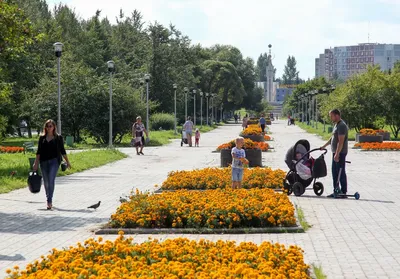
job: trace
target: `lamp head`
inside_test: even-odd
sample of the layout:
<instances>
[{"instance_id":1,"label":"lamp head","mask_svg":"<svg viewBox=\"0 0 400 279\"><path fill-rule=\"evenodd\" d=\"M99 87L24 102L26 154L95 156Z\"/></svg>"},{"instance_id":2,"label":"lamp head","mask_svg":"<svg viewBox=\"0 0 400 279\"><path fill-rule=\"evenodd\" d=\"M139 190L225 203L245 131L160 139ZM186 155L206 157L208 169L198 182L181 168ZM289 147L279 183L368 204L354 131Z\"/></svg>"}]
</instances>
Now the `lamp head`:
<instances>
[{"instance_id":1,"label":"lamp head","mask_svg":"<svg viewBox=\"0 0 400 279\"><path fill-rule=\"evenodd\" d=\"M110 72L114 72L115 65L114 61L111 60L107 62L108 71Z\"/></svg>"},{"instance_id":2,"label":"lamp head","mask_svg":"<svg viewBox=\"0 0 400 279\"><path fill-rule=\"evenodd\" d=\"M173 84L173 89L177 90L175 89L177 89L177 84Z\"/></svg>"},{"instance_id":3,"label":"lamp head","mask_svg":"<svg viewBox=\"0 0 400 279\"><path fill-rule=\"evenodd\" d=\"M150 75L149 74L145 74L144 77L144 78L147 84L150 80Z\"/></svg>"},{"instance_id":4,"label":"lamp head","mask_svg":"<svg viewBox=\"0 0 400 279\"><path fill-rule=\"evenodd\" d=\"M189 91L187 87L184 87L184 92L187 93L189 92L187 91Z\"/></svg>"},{"instance_id":5,"label":"lamp head","mask_svg":"<svg viewBox=\"0 0 400 279\"><path fill-rule=\"evenodd\" d=\"M61 42L58 42L54 43L54 45L55 53L56 57L61 57L63 44Z\"/></svg>"}]
</instances>

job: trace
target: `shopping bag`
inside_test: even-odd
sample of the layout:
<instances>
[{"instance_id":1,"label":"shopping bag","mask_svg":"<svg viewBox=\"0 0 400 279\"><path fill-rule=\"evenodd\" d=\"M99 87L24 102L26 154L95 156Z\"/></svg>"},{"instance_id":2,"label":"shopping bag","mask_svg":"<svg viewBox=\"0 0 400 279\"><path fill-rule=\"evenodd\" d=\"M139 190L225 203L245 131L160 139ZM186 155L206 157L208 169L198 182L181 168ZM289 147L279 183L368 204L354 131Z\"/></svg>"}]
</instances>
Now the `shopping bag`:
<instances>
[{"instance_id":1,"label":"shopping bag","mask_svg":"<svg viewBox=\"0 0 400 279\"><path fill-rule=\"evenodd\" d=\"M311 170L308 166L302 164L304 163L301 162L297 164L296 167L297 174L302 178L300 179L306 180L310 179L312 177Z\"/></svg>"},{"instance_id":2,"label":"shopping bag","mask_svg":"<svg viewBox=\"0 0 400 279\"><path fill-rule=\"evenodd\" d=\"M39 193L41 188L42 178L38 173L34 171L35 172L29 172L28 181L28 186L31 193Z\"/></svg>"}]
</instances>

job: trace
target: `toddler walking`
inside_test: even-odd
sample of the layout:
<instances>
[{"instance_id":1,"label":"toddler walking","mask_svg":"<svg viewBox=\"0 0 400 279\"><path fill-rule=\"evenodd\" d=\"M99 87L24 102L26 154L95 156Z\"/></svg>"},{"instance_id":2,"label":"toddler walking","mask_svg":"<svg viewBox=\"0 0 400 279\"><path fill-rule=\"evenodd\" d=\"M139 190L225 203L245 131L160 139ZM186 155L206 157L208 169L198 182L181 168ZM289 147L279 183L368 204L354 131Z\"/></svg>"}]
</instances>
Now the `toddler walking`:
<instances>
[{"instance_id":1,"label":"toddler walking","mask_svg":"<svg viewBox=\"0 0 400 279\"><path fill-rule=\"evenodd\" d=\"M248 160L246 158L245 150L242 148L244 144L244 138L240 137L235 140L236 147L235 145L234 149L233 147L231 152L232 156L232 189L239 189L242 187L243 171L244 173L243 166L244 164L248 164Z\"/></svg>"},{"instance_id":2,"label":"toddler walking","mask_svg":"<svg viewBox=\"0 0 400 279\"><path fill-rule=\"evenodd\" d=\"M196 128L195 135L195 148L196 146L199 147L200 132L198 128Z\"/></svg>"}]
</instances>

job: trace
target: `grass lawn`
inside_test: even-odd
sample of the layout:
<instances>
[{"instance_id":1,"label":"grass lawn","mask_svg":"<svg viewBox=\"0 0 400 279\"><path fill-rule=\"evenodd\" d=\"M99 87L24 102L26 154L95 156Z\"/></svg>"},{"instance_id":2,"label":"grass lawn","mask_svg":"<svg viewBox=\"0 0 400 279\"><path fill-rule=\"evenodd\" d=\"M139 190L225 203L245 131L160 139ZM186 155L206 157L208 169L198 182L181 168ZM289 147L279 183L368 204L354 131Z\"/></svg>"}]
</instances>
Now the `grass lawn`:
<instances>
[{"instance_id":1,"label":"grass lawn","mask_svg":"<svg viewBox=\"0 0 400 279\"><path fill-rule=\"evenodd\" d=\"M327 140L329 139L331 135L328 131L328 127L332 127L331 123L325 125L325 134L324 131L324 127L323 123L318 123L317 128L312 128L314 127L307 125L304 121L304 123L297 121L296 124L297 125L301 128L307 132L312 134L316 134L320 136L324 139ZM350 129L349 132L349 140L354 141L356 133L355 129ZM391 133L391 140L395 141L399 141L400 139L395 139ZM384 129L388 131L390 131L390 127L385 127Z\"/></svg>"},{"instance_id":2,"label":"grass lawn","mask_svg":"<svg viewBox=\"0 0 400 279\"><path fill-rule=\"evenodd\" d=\"M27 186L27 179L30 167L28 159L36 156L32 153L25 154L21 153L17 153L13 154L0 154L0 194L9 192L16 189L22 188ZM94 151L87 151L68 155L73 169L63 172L60 170L57 176L62 176L86 170L92 168L101 166L127 157L125 154L115 150L98 150ZM11 176L11 172L16 172L12 178Z\"/></svg>"},{"instance_id":3,"label":"grass lawn","mask_svg":"<svg viewBox=\"0 0 400 279\"><path fill-rule=\"evenodd\" d=\"M181 139L181 127L179 127L176 135L173 130L154 131L150 131L150 141L146 146L159 146L167 144L173 139ZM31 138L23 137L11 137L6 139L0 143L0 145L7 146L20 146L22 147L25 142L34 142L34 145L37 146L38 137L35 136ZM80 149L89 149L106 148L108 144L101 144L97 143L93 138L87 137L85 143L74 143L74 146L72 147L65 145L65 148L69 150ZM131 135L127 134L123 138L121 143L113 145L116 147L130 147ZM205 133L215 129L216 128L224 124L220 123L217 125L200 127L200 132Z\"/></svg>"}]
</instances>

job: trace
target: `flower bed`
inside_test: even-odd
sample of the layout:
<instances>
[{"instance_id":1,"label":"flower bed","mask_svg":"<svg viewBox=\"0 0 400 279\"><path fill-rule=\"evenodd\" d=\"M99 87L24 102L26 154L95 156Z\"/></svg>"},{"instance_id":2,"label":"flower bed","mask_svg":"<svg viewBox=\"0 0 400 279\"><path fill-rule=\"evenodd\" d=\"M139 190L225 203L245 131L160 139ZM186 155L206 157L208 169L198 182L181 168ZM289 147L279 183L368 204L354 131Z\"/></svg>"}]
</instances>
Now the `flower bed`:
<instances>
[{"instance_id":1,"label":"flower bed","mask_svg":"<svg viewBox=\"0 0 400 279\"><path fill-rule=\"evenodd\" d=\"M111 228L230 228L240 228L247 227L252 228L286 226L284 227L296 226L296 220L294 214L294 208L287 195L276 193L272 190L268 189L245 189L235 190L229 189L222 189L199 191L193 191L181 190L174 192L164 192L160 194L151 194L138 192L130 197L129 201L121 204L116 213L112 215L109 224Z\"/></svg>"},{"instance_id":2,"label":"flower bed","mask_svg":"<svg viewBox=\"0 0 400 279\"><path fill-rule=\"evenodd\" d=\"M241 132L241 135L244 136L257 135L261 135L261 128L256 125L249 125L246 129Z\"/></svg>"},{"instance_id":3,"label":"flower bed","mask_svg":"<svg viewBox=\"0 0 400 279\"><path fill-rule=\"evenodd\" d=\"M367 143L357 143L353 146L356 148L361 148L362 150L377 151L400 151L400 143L396 142L389 142L375 143L371 143L365 142Z\"/></svg>"},{"instance_id":4,"label":"flower bed","mask_svg":"<svg viewBox=\"0 0 400 279\"><path fill-rule=\"evenodd\" d=\"M19 153L24 152L24 148L22 147L6 146L0 146L0 153Z\"/></svg>"},{"instance_id":5,"label":"flower bed","mask_svg":"<svg viewBox=\"0 0 400 279\"><path fill-rule=\"evenodd\" d=\"M265 142L266 141L272 141L272 138L268 135L264 135Z\"/></svg>"},{"instance_id":6,"label":"flower bed","mask_svg":"<svg viewBox=\"0 0 400 279\"><path fill-rule=\"evenodd\" d=\"M32 264L28 264L26 270L20 271L19 269L6 271L12 276L8 278L143 278L258 278L291 278L295 279L310 278L308 270L309 266L304 263L303 251L298 246L289 246L287 249L284 245L277 243L264 242L259 245L249 242L236 243L232 241L221 241L213 242L205 240L195 241L184 238L170 239L163 241L153 240L140 244L134 244L132 238L127 239L121 234L116 240L103 242L102 237L97 240L91 239L65 250L53 249L51 254L46 257L40 262L36 261Z\"/></svg>"},{"instance_id":7,"label":"flower bed","mask_svg":"<svg viewBox=\"0 0 400 279\"><path fill-rule=\"evenodd\" d=\"M360 131L360 135L369 136L373 136L377 135L377 134L376 130L372 129L361 129Z\"/></svg>"},{"instance_id":8,"label":"flower bed","mask_svg":"<svg viewBox=\"0 0 400 279\"><path fill-rule=\"evenodd\" d=\"M260 149L265 152L268 151L269 147L268 143L262 142L255 142L249 139L245 139L244 142L244 149ZM223 149L231 149L236 146L235 141L236 140L232 140L232 141L223 144L217 147L217 151L219 151Z\"/></svg>"},{"instance_id":9,"label":"flower bed","mask_svg":"<svg viewBox=\"0 0 400 279\"><path fill-rule=\"evenodd\" d=\"M181 189L198 190L213 189L231 187L231 168L205 168L201 169L186 171L177 171L169 173L167 180L164 181L162 185L162 190L177 190ZM263 188L280 189L282 186L282 182L287 174L281 169L273 170L270 168L253 168L251 169L245 168L244 171L242 186L247 189L252 188Z\"/></svg>"}]
</instances>

